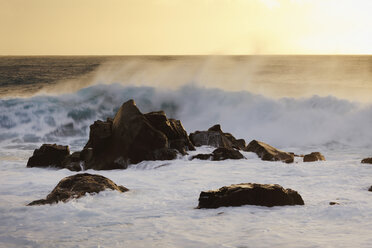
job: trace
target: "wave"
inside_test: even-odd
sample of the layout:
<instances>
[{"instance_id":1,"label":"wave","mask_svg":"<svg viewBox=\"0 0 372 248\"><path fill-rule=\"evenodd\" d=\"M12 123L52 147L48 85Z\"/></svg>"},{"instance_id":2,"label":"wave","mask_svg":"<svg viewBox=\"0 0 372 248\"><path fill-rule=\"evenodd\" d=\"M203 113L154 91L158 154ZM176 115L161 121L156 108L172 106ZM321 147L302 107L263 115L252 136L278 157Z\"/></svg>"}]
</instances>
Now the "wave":
<instances>
[{"instance_id":1,"label":"wave","mask_svg":"<svg viewBox=\"0 0 372 248\"><path fill-rule=\"evenodd\" d=\"M239 92L230 92L219 89L212 89L189 85L177 89L167 90L163 88L123 86L119 84L97 85L82 89L74 93L55 96L36 96L29 98L0 99L0 141L2 145L29 143L55 142L74 146L78 148L84 145L88 138L89 132L89 125L98 119L105 119L113 116L122 103L133 98L142 112L163 110L167 113L168 117L180 119L188 132L192 132L196 130L204 130L219 122L222 126L223 130L247 141L258 139L279 147L285 147L319 145L325 145L335 143L351 146L372 146L372 133L370 129L372 121L372 105L353 102L336 98L331 96L323 97L316 96L301 99L289 98L273 99L245 91Z\"/></svg>"}]
</instances>

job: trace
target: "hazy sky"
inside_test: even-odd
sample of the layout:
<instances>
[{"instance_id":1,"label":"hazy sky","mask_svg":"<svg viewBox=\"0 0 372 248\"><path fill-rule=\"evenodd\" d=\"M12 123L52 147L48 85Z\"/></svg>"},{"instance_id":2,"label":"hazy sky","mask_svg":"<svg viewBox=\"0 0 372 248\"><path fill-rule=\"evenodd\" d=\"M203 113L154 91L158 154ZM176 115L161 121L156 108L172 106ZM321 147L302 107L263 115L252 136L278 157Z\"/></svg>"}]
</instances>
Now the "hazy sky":
<instances>
[{"instance_id":1,"label":"hazy sky","mask_svg":"<svg viewBox=\"0 0 372 248\"><path fill-rule=\"evenodd\" d=\"M157 54L335 54L372 54L372 0L366 0L0 0L0 55L96 55Z\"/></svg>"}]
</instances>

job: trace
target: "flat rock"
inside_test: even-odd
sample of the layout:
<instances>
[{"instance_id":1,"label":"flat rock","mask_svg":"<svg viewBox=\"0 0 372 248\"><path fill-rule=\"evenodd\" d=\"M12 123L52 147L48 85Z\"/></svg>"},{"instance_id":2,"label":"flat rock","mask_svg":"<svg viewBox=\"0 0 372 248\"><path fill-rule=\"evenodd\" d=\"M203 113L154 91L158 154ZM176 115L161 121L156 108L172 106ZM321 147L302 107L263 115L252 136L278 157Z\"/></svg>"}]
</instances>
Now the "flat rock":
<instances>
[{"instance_id":1,"label":"flat rock","mask_svg":"<svg viewBox=\"0 0 372 248\"><path fill-rule=\"evenodd\" d=\"M85 195L86 193L93 194L107 189L116 190L120 192L125 192L129 190L122 186L117 185L109 179L100 175L97 175L85 173L83 174L78 174L71 176L63 178L57 185L50 194L47 195L46 199L42 199L34 201L28 204L28 206L37 205L52 204L60 202L60 201L65 202L70 201L68 200L79 198Z\"/></svg>"},{"instance_id":2,"label":"flat rock","mask_svg":"<svg viewBox=\"0 0 372 248\"><path fill-rule=\"evenodd\" d=\"M28 162L27 163L27 167L50 167L63 168L62 162L64 161L64 160L70 153L68 146L64 146L55 144L44 144L39 148L34 150L33 156L29 158Z\"/></svg>"},{"instance_id":3,"label":"flat rock","mask_svg":"<svg viewBox=\"0 0 372 248\"><path fill-rule=\"evenodd\" d=\"M218 148L222 147L225 148L233 148L241 150L245 148L246 145L244 139L236 139L232 134L223 132L220 125L216 124L210 128L206 131L196 131L189 136L192 143L196 146L201 146L205 145L212 146Z\"/></svg>"},{"instance_id":4,"label":"flat rock","mask_svg":"<svg viewBox=\"0 0 372 248\"><path fill-rule=\"evenodd\" d=\"M321 161L325 161L325 157L319 152L312 152L312 153L304 155L303 160L303 162L310 162Z\"/></svg>"},{"instance_id":5,"label":"flat rock","mask_svg":"<svg viewBox=\"0 0 372 248\"><path fill-rule=\"evenodd\" d=\"M304 202L301 196L295 191L291 189L285 189L281 186L276 184L267 184L246 183L234 184L229 186L225 186L217 190L213 190L200 193L198 208L213 208L233 206L252 205L266 206L268 207L290 205L304 205Z\"/></svg>"},{"instance_id":6,"label":"flat rock","mask_svg":"<svg viewBox=\"0 0 372 248\"><path fill-rule=\"evenodd\" d=\"M239 151L232 148L225 148L221 147L216 149L211 153L213 154L200 154L196 155L191 158L192 159L208 160L219 161L229 159L243 159L244 157Z\"/></svg>"},{"instance_id":7,"label":"flat rock","mask_svg":"<svg viewBox=\"0 0 372 248\"><path fill-rule=\"evenodd\" d=\"M370 158L366 158L361 161L361 163L365 163L372 164L372 157L368 157Z\"/></svg>"},{"instance_id":8,"label":"flat rock","mask_svg":"<svg viewBox=\"0 0 372 248\"><path fill-rule=\"evenodd\" d=\"M292 153L285 152L275 148L263 142L255 140L252 140L247 146L244 150L244 151L253 152L257 154L262 160L269 161L282 161L286 163L293 163L294 159L294 154Z\"/></svg>"}]
</instances>

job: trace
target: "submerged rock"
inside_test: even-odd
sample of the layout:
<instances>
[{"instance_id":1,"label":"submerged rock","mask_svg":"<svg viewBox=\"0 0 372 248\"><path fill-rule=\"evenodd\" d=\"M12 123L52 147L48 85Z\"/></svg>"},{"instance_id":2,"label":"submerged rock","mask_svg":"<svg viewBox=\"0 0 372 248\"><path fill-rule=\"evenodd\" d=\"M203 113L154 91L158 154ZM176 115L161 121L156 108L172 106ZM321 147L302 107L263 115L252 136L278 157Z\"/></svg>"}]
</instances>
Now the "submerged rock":
<instances>
[{"instance_id":1,"label":"submerged rock","mask_svg":"<svg viewBox=\"0 0 372 248\"><path fill-rule=\"evenodd\" d=\"M303 160L303 162L308 162L321 161L325 161L325 157L319 152L312 152L312 153L304 155Z\"/></svg>"},{"instance_id":2,"label":"submerged rock","mask_svg":"<svg viewBox=\"0 0 372 248\"><path fill-rule=\"evenodd\" d=\"M63 163L62 163L64 160L70 153L68 146L64 146L55 144L43 144L39 149L35 149L32 157L29 158L27 163L27 167L50 167L63 168Z\"/></svg>"},{"instance_id":3,"label":"submerged rock","mask_svg":"<svg viewBox=\"0 0 372 248\"><path fill-rule=\"evenodd\" d=\"M240 184L234 184L229 186L225 186L217 190L213 190L200 193L198 208L213 208L233 206L252 205L266 206L268 207L288 205L304 205L304 202L301 196L298 192L291 189L285 189L281 186L276 184L265 184L245 183Z\"/></svg>"},{"instance_id":4,"label":"submerged rock","mask_svg":"<svg viewBox=\"0 0 372 248\"><path fill-rule=\"evenodd\" d=\"M240 152L234 149L230 148L226 148L220 147L222 148L218 148L213 151L212 154L200 154L196 155L191 158L192 159L208 160L219 161L229 159L243 159L244 157Z\"/></svg>"},{"instance_id":5,"label":"submerged rock","mask_svg":"<svg viewBox=\"0 0 372 248\"><path fill-rule=\"evenodd\" d=\"M243 139L236 139L233 135L229 133L225 133L221 130L221 126L218 124L213 126L206 131L197 131L193 133L191 133L189 137L190 137L191 142L196 146L200 146L205 145L212 146L218 148L222 147L225 148L233 148L241 150L245 148L245 140Z\"/></svg>"},{"instance_id":6,"label":"submerged rock","mask_svg":"<svg viewBox=\"0 0 372 248\"><path fill-rule=\"evenodd\" d=\"M285 152L275 148L263 142L252 140L247 146L244 150L244 151L253 152L257 154L262 160L269 161L282 161L286 163L293 163L294 159L294 154L292 153Z\"/></svg>"},{"instance_id":7,"label":"submerged rock","mask_svg":"<svg viewBox=\"0 0 372 248\"><path fill-rule=\"evenodd\" d=\"M37 205L52 204L60 202L60 201L65 202L75 198L79 198L83 196L87 193L93 194L107 189L116 190L120 192L125 192L129 190L122 186L117 185L109 179L100 175L96 175L85 173L83 174L78 174L71 176L63 178L57 185L50 194L47 195L46 199L42 199L34 201L28 204L28 206Z\"/></svg>"},{"instance_id":8,"label":"submerged rock","mask_svg":"<svg viewBox=\"0 0 372 248\"><path fill-rule=\"evenodd\" d=\"M370 158L366 158L361 161L361 163L365 163L372 164L372 157L368 157Z\"/></svg>"}]
</instances>

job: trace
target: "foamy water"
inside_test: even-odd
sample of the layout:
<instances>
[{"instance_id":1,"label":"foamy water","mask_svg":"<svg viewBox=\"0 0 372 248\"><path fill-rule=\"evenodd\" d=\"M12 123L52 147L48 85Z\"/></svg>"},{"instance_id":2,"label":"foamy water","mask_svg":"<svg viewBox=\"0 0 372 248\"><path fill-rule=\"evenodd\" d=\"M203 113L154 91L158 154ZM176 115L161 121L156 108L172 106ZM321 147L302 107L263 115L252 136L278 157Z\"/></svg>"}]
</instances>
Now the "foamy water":
<instances>
[{"instance_id":1,"label":"foamy water","mask_svg":"<svg viewBox=\"0 0 372 248\"><path fill-rule=\"evenodd\" d=\"M38 94L21 98L8 95L0 100L0 247L372 247L370 232L372 228L372 193L367 190L372 184L372 166L360 163L361 159L372 155L372 105L364 99L358 103L354 97L344 98L341 94L333 96L308 94L293 96L293 91L284 84L279 83L276 87L282 86L282 95L272 96L274 91L259 95L261 89L230 90L219 85L223 80L207 76L216 71L220 63L210 59L200 70L195 69L193 76L186 76L183 67L186 63L167 61L165 69L152 63L142 64L134 60L128 64L105 64L89 74L80 78L44 87ZM204 130L217 123L221 124L223 131L232 133L236 138L243 138L248 142L253 139L260 140L287 151L303 154L315 151L321 151L326 156L326 162L303 163L298 157L294 164L260 161L255 154L244 152L245 160L210 161L188 160L193 154L211 152L214 148L202 147L184 157L171 161L145 161L126 170L100 171L87 171L105 176L131 190L125 193L107 191L68 202L54 205L26 207L26 203L45 197L61 179L76 173L66 170L26 168L27 159L32 155L33 150L43 143L56 143L70 146L71 151L79 151L87 142L90 124L97 120L113 116L122 103L133 98L142 112L164 110L169 117L180 119L188 132ZM265 207L247 206L203 210L197 209L199 192L241 182L274 183L299 191L305 202L304 206ZM227 59L227 64L222 71L229 72L225 78L236 84L244 73L240 74L231 66L237 63ZM181 81L160 83L168 72L170 80L180 74ZM349 89L343 82L335 93ZM329 201L337 201L340 205L329 206ZM76 88L63 89L77 83ZM368 93L368 83L364 89Z\"/></svg>"}]
</instances>

